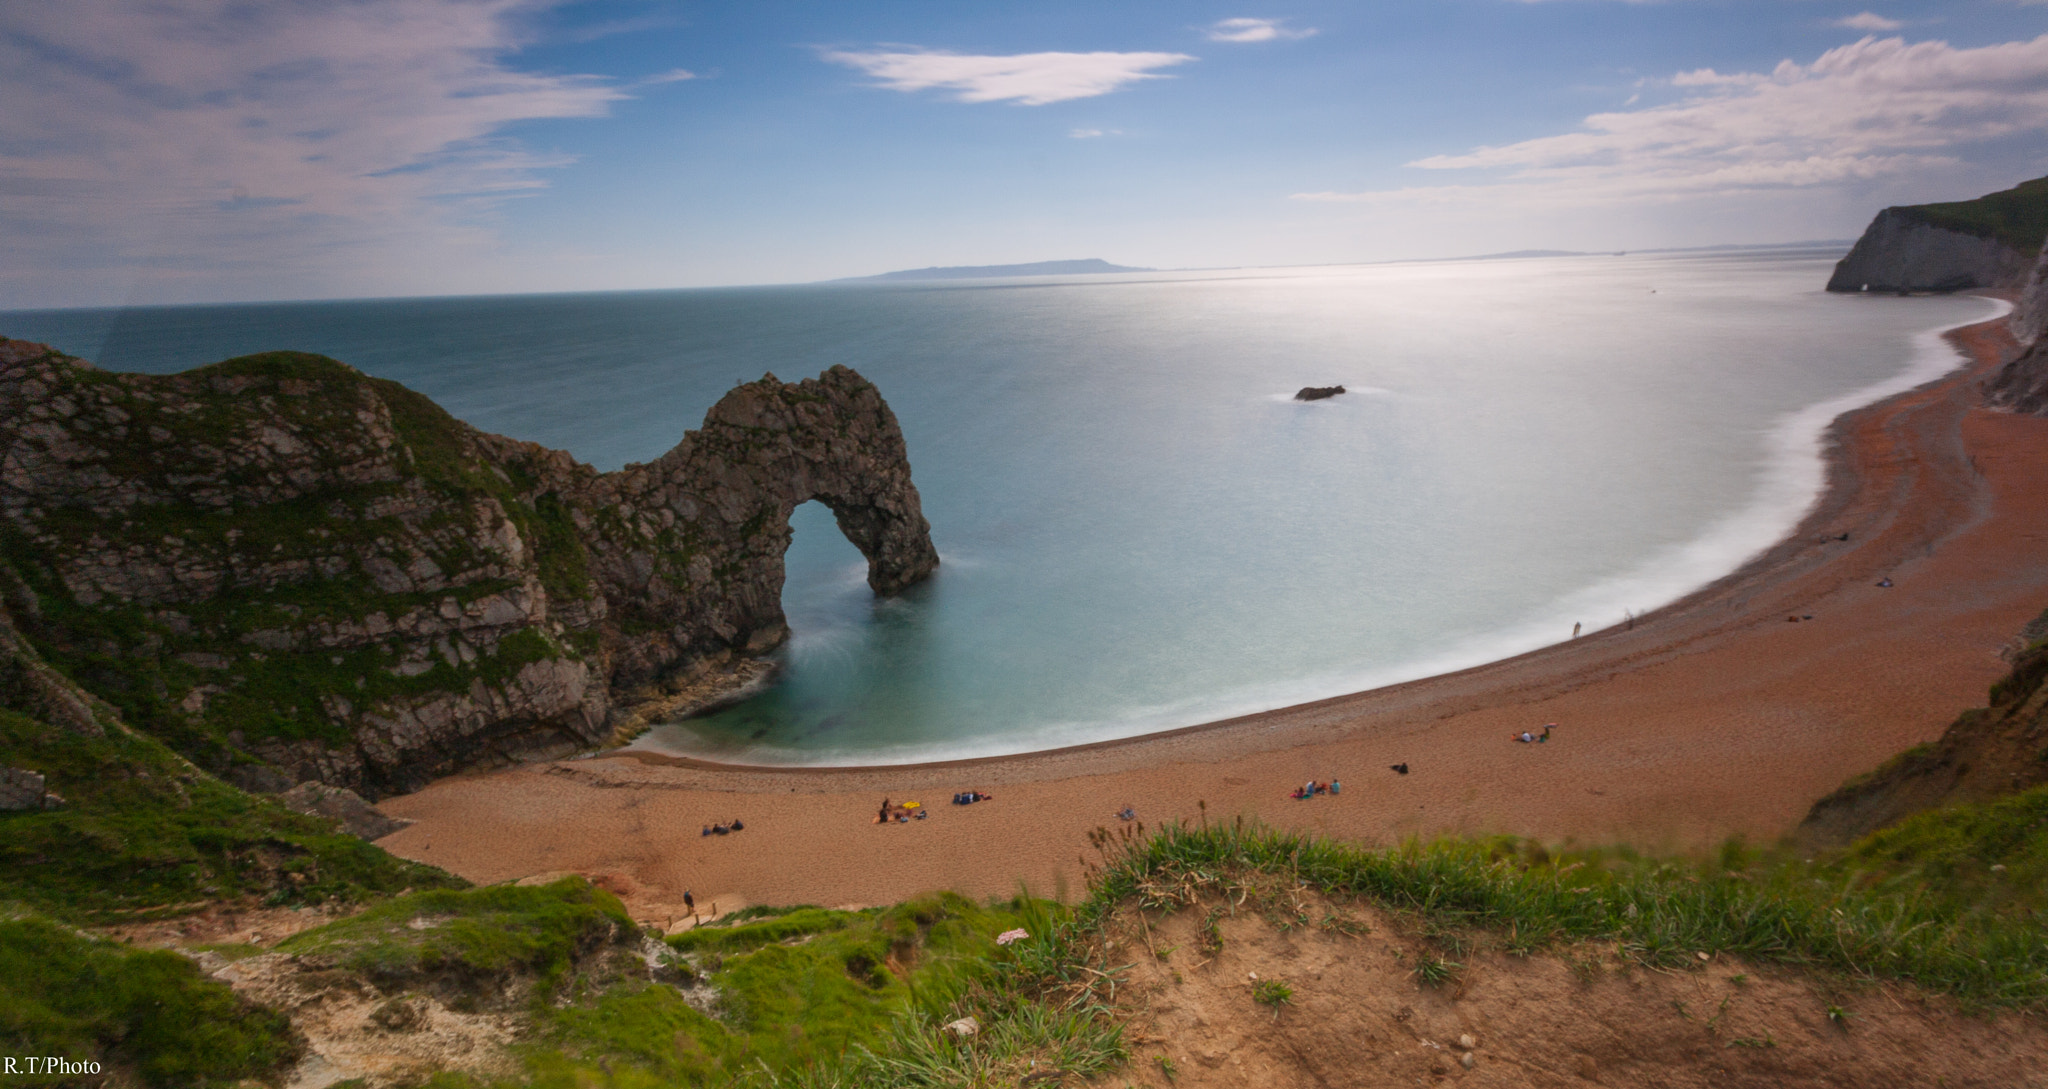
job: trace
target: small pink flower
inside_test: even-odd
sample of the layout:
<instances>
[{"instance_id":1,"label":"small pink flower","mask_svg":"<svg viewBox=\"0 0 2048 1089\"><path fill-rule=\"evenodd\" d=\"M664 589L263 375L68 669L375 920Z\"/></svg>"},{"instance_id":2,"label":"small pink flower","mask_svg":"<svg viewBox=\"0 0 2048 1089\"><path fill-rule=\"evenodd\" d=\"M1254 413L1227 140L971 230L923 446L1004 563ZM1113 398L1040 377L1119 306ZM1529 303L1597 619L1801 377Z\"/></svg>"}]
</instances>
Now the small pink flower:
<instances>
[{"instance_id":1,"label":"small pink flower","mask_svg":"<svg viewBox=\"0 0 2048 1089\"><path fill-rule=\"evenodd\" d=\"M1006 946L1016 941L1026 939L1031 935L1025 930L1020 928L1006 931L997 936L995 940L1000 945Z\"/></svg>"}]
</instances>

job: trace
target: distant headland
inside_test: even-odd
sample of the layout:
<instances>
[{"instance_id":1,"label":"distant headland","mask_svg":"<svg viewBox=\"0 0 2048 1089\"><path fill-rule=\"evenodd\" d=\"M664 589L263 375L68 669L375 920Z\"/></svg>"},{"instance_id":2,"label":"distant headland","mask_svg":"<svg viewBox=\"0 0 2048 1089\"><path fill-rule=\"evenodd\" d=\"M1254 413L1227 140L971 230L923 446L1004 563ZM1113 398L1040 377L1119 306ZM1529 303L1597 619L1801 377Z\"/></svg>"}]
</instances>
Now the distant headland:
<instances>
[{"instance_id":1,"label":"distant headland","mask_svg":"<svg viewBox=\"0 0 2048 1089\"><path fill-rule=\"evenodd\" d=\"M888 272L876 275L844 278L835 282L872 281L929 280L1145 272L1158 271L1152 268L1115 265L1097 258L1000 265L932 267Z\"/></svg>"}]
</instances>

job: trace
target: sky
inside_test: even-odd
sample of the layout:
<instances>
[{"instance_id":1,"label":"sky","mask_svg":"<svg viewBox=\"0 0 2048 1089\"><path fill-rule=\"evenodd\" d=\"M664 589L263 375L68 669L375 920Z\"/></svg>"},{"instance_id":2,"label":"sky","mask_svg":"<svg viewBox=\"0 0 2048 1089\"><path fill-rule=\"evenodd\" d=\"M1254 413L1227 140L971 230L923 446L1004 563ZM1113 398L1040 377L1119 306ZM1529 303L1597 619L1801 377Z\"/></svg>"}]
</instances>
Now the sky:
<instances>
[{"instance_id":1,"label":"sky","mask_svg":"<svg viewBox=\"0 0 2048 1089\"><path fill-rule=\"evenodd\" d=\"M15 0L0 3L0 308L628 289L803 282L913 268L1083 258L1162 268L1335 264L1545 249L1599 251L1853 238L1884 205L1967 198L2048 173L2048 0L1428 0L1250 3L1203 0L577 0Z\"/></svg>"}]
</instances>

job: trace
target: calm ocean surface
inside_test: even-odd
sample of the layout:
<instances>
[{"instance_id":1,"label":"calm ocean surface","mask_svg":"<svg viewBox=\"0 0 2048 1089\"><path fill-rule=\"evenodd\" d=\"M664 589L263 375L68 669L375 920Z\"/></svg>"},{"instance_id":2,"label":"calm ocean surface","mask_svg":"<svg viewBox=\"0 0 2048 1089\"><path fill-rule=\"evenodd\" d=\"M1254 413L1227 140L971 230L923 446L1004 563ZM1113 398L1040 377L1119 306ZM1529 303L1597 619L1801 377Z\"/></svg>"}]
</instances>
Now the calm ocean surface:
<instances>
[{"instance_id":1,"label":"calm ocean surface","mask_svg":"<svg viewBox=\"0 0 2048 1089\"><path fill-rule=\"evenodd\" d=\"M1025 751L1178 727L1479 664L1620 622L1725 574L1794 526L1822 483L1818 435L1838 412L1937 376L1958 362L1934 331L1996 313L1983 298L1830 297L1820 290L1838 253L1594 257L936 283L854 284L630 293L4 313L0 334L49 342L112 369L166 372L268 348L315 350L417 388L478 427L563 448L603 470L659 456L732 384L770 372L792 380L844 362L876 382L899 416L943 565L936 579L895 600L870 597L861 559L817 503L799 509L784 598L793 631L782 679L771 692L714 716L661 726L638 744L726 760L794 764L877 763ZM1295 388L1340 383L1353 392L1325 403L1292 403Z\"/></svg>"}]
</instances>

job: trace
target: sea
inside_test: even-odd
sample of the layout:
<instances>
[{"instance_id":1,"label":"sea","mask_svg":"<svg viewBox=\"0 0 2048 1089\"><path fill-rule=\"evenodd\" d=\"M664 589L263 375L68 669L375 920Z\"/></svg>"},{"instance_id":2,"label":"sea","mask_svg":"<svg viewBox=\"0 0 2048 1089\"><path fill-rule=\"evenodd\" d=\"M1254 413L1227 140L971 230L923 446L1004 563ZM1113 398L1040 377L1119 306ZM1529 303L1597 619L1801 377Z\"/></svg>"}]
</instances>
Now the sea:
<instances>
[{"instance_id":1,"label":"sea","mask_svg":"<svg viewBox=\"0 0 2048 1089\"><path fill-rule=\"evenodd\" d=\"M1469 667L1617 625L1727 574L1792 530L1822 488L1824 428L1840 412L1936 378L1961 362L1939 332L1998 314L2003 304L1976 297L1830 295L1821 290L1839 250L1563 257L1027 278L0 313L0 334L47 342L111 369L163 373L270 348L317 351L420 390L477 427L561 448L604 471L659 456L731 386L770 373L790 381L845 363L875 382L898 416L942 565L929 582L885 600L867 591L862 558L816 502L796 511L783 598L792 631L773 687L737 706L655 727L636 746L740 764L872 765L1017 753L1147 734ZM1316 403L1294 401L1298 388L1342 384L1346 394Z\"/></svg>"}]
</instances>

